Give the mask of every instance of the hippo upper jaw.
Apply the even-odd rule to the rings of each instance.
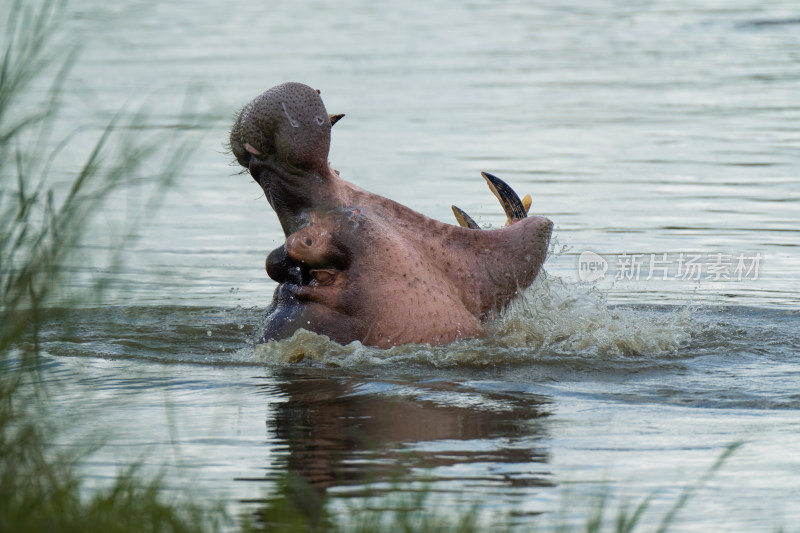
[[[308,86],[297,83],[286,83],[267,90],[244,107],[233,126],[230,136],[230,148],[240,165],[247,168],[253,155],[262,158],[273,156],[279,161],[305,171],[324,169],[327,165],[331,134],[331,120],[318,93]]]
[[[286,237],[298,230],[307,223],[306,211],[310,209],[333,209],[346,206],[351,195],[347,186],[329,166],[320,171],[303,171],[278,162],[273,158],[261,159],[254,157],[249,161],[248,172],[261,187],[270,205],[277,214]]]
[[[328,163],[332,119],[328,114],[317,91],[305,85],[297,83],[286,83],[265,91],[242,109],[230,133],[230,148],[239,164],[246,168],[263,189],[270,204],[276,212],[287,236],[298,229],[297,215],[310,207],[336,206],[335,175]],[[333,122],[339,119],[334,115]]]
[[[313,187],[314,182],[318,184],[324,181],[318,174],[301,172],[287,165],[278,164],[273,158],[263,159],[252,157],[249,162],[248,171],[264,192],[266,198],[270,205],[276,213],[286,236],[296,231],[302,224],[302,212],[315,204],[318,187]]]

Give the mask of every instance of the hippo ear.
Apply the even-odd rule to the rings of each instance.
[[[331,121],[331,126],[335,125],[339,120],[345,116],[344,114],[337,114],[335,115],[329,115],[330,123]]]

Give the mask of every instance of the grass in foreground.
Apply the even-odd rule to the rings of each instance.
[[[60,452],[51,445],[55,437],[47,422],[48,392],[40,380],[39,332],[53,304],[67,307],[98,298],[108,278],[100,279],[93,288],[79,293],[63,294],[70,276],[67,266],[99,206],[115,191],[141,178],[143,165],[163,153],[161,139],[142,140],[120,136],[113,124],[103,132],[83,167],[74,170],[74,180],[65,191],[48,184],[58,151],[70,149],[68,138],[49,156],[40,154],[58,109],[60,89],[77,54],[57,52],[53,41],[64,5],[48,0],[35,7],[18,0],[10,9],[5,29],[0,73],[0,287],[0,531],[17,532],[112,532],[135,531],[193,532],[217,530],[217,510],[208,511],[185,503],[169,501],[157,480],[143,481],[134,467],[120,474],[109,489],[86,493],[76,466],[82,455]],[[191,146],[186,143],[161,163],[163,183],[169,183]],[[22,103],[49,74],[53,78],[44,102],[26,114]]]

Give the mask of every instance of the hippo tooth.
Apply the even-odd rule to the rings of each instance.
[[[527,212],[522,202],[519,197],[508,184],[499,178],[486,172],[481,172],[481,174],[487,182],[490,189],[500,202],[508,218],[507,226],[516,221],[527,217]]]
[[[472,229],[481,229],[479,225],[465,212],[453,204],[451,207],[456,219],[461,227],[466,227]]]
[[[530,213],[530,209],[532,204],[532,198],[530,194],[526,194],[522,199],[522,203],[526,213]]]

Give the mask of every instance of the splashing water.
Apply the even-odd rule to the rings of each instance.
[[[505,310],[487,320],[484,338],[457,341],[443,346],[432,346],[425,344],[404,345],[382,350],[366,346],[357,341],[342,346],[321,335],[300,329],[289,339],[257,345],[251,357],[259,362],[293,364],[301,362],[342,367],[406,363],[427,364],[440,367],[534,363],[538,360],[560,358],[662,357],[676,352],[689,343],[695,323],[691,318],[691,307],[685,306],[666,312],[660,308],[624,307],[609,306],[603,293],[592,287],[565,281],[542,270],[531,286],[511,302]]]

